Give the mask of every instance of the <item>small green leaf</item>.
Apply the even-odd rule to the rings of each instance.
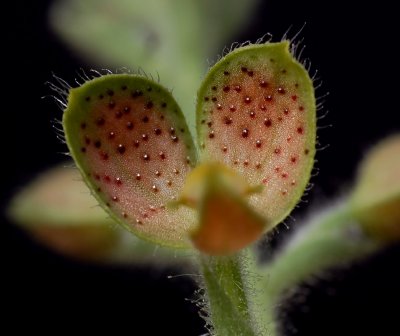
[[[384,140],[370,151],[361,166],[358,176],[358,180],[355,189],[352,194],[350,202],[353,214],[364,226],[367,232],[379,239],[386,241],[396,241],[400,240],[400,135],[396,134]]]
[[[316,109],[313,84],[306,70],[289,52],[289,41],[278,43],[269,43],[238,48],[226,56],[211,68],[198,93],[197,112],[197,131],[200,148],[200,158],[202,162],[220,162],[231,168],[244,177],[249,185],[264,185],[263,191],[249,197],[249,203],[253,210],[266,219],[266,229],[271,228],[284,219],[297,203],[308,182],[314,161],[316,130]]]
[[[68,100],[68,106],[64,113],[63,122],[67,143],[73,157],[85,180],[100,203],[113,218],[141,237],[160,244],[176,247],[185,247],[189,245],[186,232],[195,222],[194,211],[188,208],[167,209],[166,205],[177,198],[187,175],[196,163],[195,148],[181,111],[170,93],[160,85],[143,77],[132,75],[108,75],[90,81],[78,88],[71,90]]]

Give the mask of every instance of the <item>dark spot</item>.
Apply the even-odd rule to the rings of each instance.
[[[89,102],[91,98],[88,96],[84,99],[88,102]]]
[[[110,207],[110,203],[107,202],[106,205],[108,207]]]
[[[123,218],[127,218],[129,216],[124,212],[122,212],[122,214]]]
[[[161,172],[157,170],[155,173],[156,176],[159,177],[161,176]]]
[[[278,93],[283,94],[287,93],[286,92],[284,88],[280,86],[279,88],[278,86]]]
[[[180,140],[179,139],[176,135],[172,135],[171,138],[174,143],[176,143]]]
[[[281,149],[280,148],[276,148],[274,151],[275,154],[280,154],[281,153]]]
[[[241,67],[241,71],[245,73],[249,70],[245,67]]]
[[[112,199],[114,202],[118,202],[119,200],[117,196],[113,196]]]
[[[172,186],[172,181],[171,180],[167,180],[167,184],[168,186]]]
[[[185,133],[185,129],[181,128],[180,131],[181,133]]]
[[[260,148],[262,144],[261,140],[257,140],[256,143],[256,147],[259,148]]]
[[[275,167],[274,171],[275,169],[275,172],[278,172],[276,173],[280,172],[280,167]]]
[[[304,133],[304,129],[302,127],[298,127],[297,129],[297,133],[299,134],[303,134]]]
[[[123,154],[125,151],[126,150],[124,145],[123,144],[119,144],[117,147],[117,151],[121,154]]]
[[[97,148],[100,148],[101,147],[101,143],[100,140],[98,140],[94,142],[94,146]]]
[[[297,83],[295,83],[295,87],[298,88],[299,86],[299,84]]]
[[[164,115],[160,115],[160,119],[163,120],[164,120],[165,116],[164,118]]]
[[[142,134],[142,140],[144,141],[148,141],[149,138],[147,134]]]
[[[218,101],[217,100],[217,98],[216,97],[212,97],[211,101],[212,100],[214,102]]]
[[[115,183],[118,185],[122,185],[122,181],[121,178],[117,177],[116,179],[115,177]]]
[[[224,71],[224,75],[226,76],[230,74],[228,71]]]
[[[100,175],[99,174],[95,174],[95,178],[96,180],[100,180]]]
[[[217,87],[216,86],[212,86],[211,90],[212,89],[214,91],[218,90],[217,89]]]
[[[115,117],[118,119],[120,119],[122,116],[122,112],[120,111],[116,111],[115,113]]]
[[[149,121],[149,117],[148,116],[144,116],[142,119],[143,124],[144,123],[148,123]]]
[[[281,192],[283,196],[287,195],[287,190],[284,190]]]
[[[254,73],[253,71],[248,71],[247,74],[251,77],[253,77]]]
[[[115,132],[111,131],[110,133],[109,131],[109,139],[111,139],[115,138]]]
[[[108,183],[111,181],[111,180],[110,176],[106,175],[104,177],[104,181]]]
[[[229,92],[230,91],[230,87],[229,86],[225,86],[223,89],[224,92]]]
[[[304,107],[302,106],[300,106],[299,109],[300,111],[304,111]]]
[[[134,142],[134,146],[137,148],[138,148],[140,144],[139,140],[135,140]]]
[[[139,173],[137,173],[135,177],[137,181],[138,179],[138,181],[141,180],[141,174]]]
[[[156,135],[161,135],[162,134],[162,130],[159,128],[158,128],[154,129],[155,136]]]
[[[148,92],[151,92],[152,91],[152,87],[149,86],[147,89]]]
[[[297,95],[292,95],[291,98],[294,102],[295,101],[297,100]]]
[[[228,149],[225,145],[222,149],[223,152],[226,153]]]
[[[142,160],[149,161],[150,160],[150,156],[146,153],[144,154],[143,154],[142,158],[144,159]]]
[[[288,108],[284,108],[284,114],[287,115],[289,114],[289,109]]]
[[[233,161],[234,165],[238,165],[239,161],[237,159]]]
[[[205,120],[203,120],[205,119],[201,120],[201,124],[205,124]]]
[[[214,131],[211,131],[209,134],[209,138],[211,139],[215,137],[215,135]]]
[[[304,152],[305,155],[308,155],[309,154],[309,150],[307,149],[305,149]]]
[[[278,119],[278,121],[282,121],[284,119],[280,116],[276,119]]]
[[[102,160],[107,161],[109,157],[109,155],[107,153],[103,152],[101,152],[100,155]]]
[[[81,127],[82,130],[86,129],[86,125],[87,127],[86,123],[81,123],[80,127]]]
[[[248,96],[246,96],[244,100],[245,103],[247,104],[251,103],[251,98]]]
[[[105,123],[105,119],[103,118],[99,118],[96,120],[96,124],[99,126],[103,126]]]
[[[260,169],[261,167],[261,163],[256,163],[255,167],[257,168],[255,169]]]
[[[81,152],[84,153],[86,152],[86,147],[81,147]]]
[[[101,192],[102,189],[99,187],[98,186],[96,190],[98,191],[96,192]]]
[[[265,101],[269,101],[268,102],[272,101],[273,98],[272,95],[267,95],[264,97]]]
[[[224,119],[223,118],[225,124],[228,125],[232,124],[232,118],[227,116],[225,116]]]
[[[236,111],[236,107],[234,105],[230,105],[229,109],[230,109],[231,112],[235,112]]]
[[[98,98],[100,99],[100,100],[104,98],[104,95],[103,94],[99,94]]]
[[[210,121],[207,123],[208,127],[211,127],[212,126],[212,122]]]
[[[266,111],[266,106],[265,105],[261,105],[260,108],[262,111]]]
[[[297,158],[293,156],[292,158],[291,156],[291,162],[294,163],[297,161]]]
[[[247,160],[246,159],[243,163],[244,166],[248,166],[249,165],[249,161]]]
[[[253,118],[255,118],[256,114],[254,111],[251,111],[250,113],[250,117]]]
[[[209,101],[209,97],[205,97],[204,99],[205,101]]]
[[[272,123],[271,119],[265,119],[264,121],[264,125],[267,127],[271,127]]]
[[[172,126],[170,129],[170,133],[171,135],[175,135],[176,132],[174,128]]]
[[[160,152],[159,155],[159,156],[163,161],[166,157],[166,156],[164,152]]]
[[[121,88],[122,91],[124,91],[128,88],[127,87],[126,85],[122,85]]]
[[[216,105],[218,110],[222,110],[222,105],[219,103]]]
[[[133,91],[131,95],[133,97],[131,98],[136,98],[143,95],[143,92],[140,90],[136,90],[134,91]]]
[[[146,109],[148,110],[152,108],[154,104],[152,103],[154,102],[150,101],[146,103],[145,108]]]
[[[125,106],[123,109],[124,113],[127,114],[130,112],[131,108],[129,106]]]
[[[178,169],[174,168],[176,169],[173,169],[173,173],[177,175],[179,175],[179,173],[180,173]]]
[[[237,92],[241,92],[241,90],[242,90],[240,85],[236,85],[235,87],[234,85],[234,90]]]
[[[162,102],[161,105],[162,108],[166,108],[167,107],[167,103],[166,102]]]
[[[242,130],[242,136],[243,138],[247,138],[249,135],[249,130],[246,128]]]
[[[263,79],[260,83],[260,87],[265,88],[268,86],[268,83],[264,80]]]
[[[134,126],[134,125],[130,120],[129,123],[128,121],[126,125],[127,129],[132,130]]]
[[[288,176],[288,174],[286,173],[282,173],[281,176],[283,178],[287,178]]]
[[[286,74],[287,72],[287,70],[286,69],[282,69],[281,72],[282,74]]]
[[[116,105],[115,101],[111,100],[108,104],[108,107],[111,109],[113,109],[115,106]]]
[[[158,192],[159,191],[156,185],[153,185],[152,188],[153,192]]]
[[[106,93],[110,96],[113,96],[114,95],[114,91],[110,89],[107,89]]]
[[[86,145],[89,145],[91,142],[90,138],[87,136],[85,136],[85,141]]]

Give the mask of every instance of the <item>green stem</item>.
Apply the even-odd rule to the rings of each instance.
[[[340,205],[317,217],[311,223],[307,224],[291,237],[290,241],[278,254],[275,259],[260,270],[262,280],[260,285],[264,291],[263,310],[266,314],[272,328],[272,334],[278,335],[275,308],[283,297],[289,295],[291,290],[297,285],[305,281],[331,267],[344,265],[369,254],[378,249],[380,245],[363,234],[358,224],[350,215],[347,206]]]
[[[258,318],[255,307],[256,305],[255,284],[258,277],[253,268],[255,264],[255,259],[250,249],[246,249],[232,256],[226,257],[212,257],[200,255],[200,267],[203,274],[203,278],[208,306],[208,322],[212,327],[214,335],[221,336],[229,336],[236,335],[249,336],[268,335],[262,326],[262,322]]]

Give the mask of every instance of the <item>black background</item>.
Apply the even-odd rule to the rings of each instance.
[[[398,52],[394,50],[398,42],[398,12],[390,1],[373,2],[327,1],[264,1],[248,28],[227,42],[253,40],[270,31],[278,40],[292,23],[296,31],[307,21],[307,25],[302,34],[307,48],[304,55],[312,60],[314,69],[318,69],[325,84],[319,94],[331,92],[325,108],[331,112],[319,124],[334,126],[319,132],[321,147],[330,147],[318,153],[317,168],[321,171],[313,180],[315,186],[308,197],[311,207],[317,208],[330,198],[348,190],[354,176],[356,166],[368,147],[386,135],[400,130]],[[133,335],[198,335],[205,332],[202,328],[203,322],[197,315],[195,307],[184,299],[193,297],[194,285],[183,277],[169,280],[165,277],[175,271],[157,272],[147,268],[107,268],[73,262],[50,252],[32,242],[3,218],[1,235],[2,303],[7,315],[15,317],[22,323],[11,324],[15,335],[22,327],[34,332],[98,332],[107,330],[113,334],[127,332]],[[47,24],[47,11],[50,1],[15,1],[3,7],[2,55],[6,57],[2,65],[3,80],[2,117],[2,173],[1,206],[4,207],[9,197],[36,174],[46,168],[65,159],[60,153],[67,150],[56,138],[50,122],[55,118],[60,119],[61,113],[54,103],[40,98],[50,93],[44,83],[50,79],[52,71],[71,82],[78,68],[91,66],[76,56],[52,34]],[[400,254],[398,245],[348,270],[335,272],[313,287],[305,286],[286,308],[286,334],[291,334],[291,327],[299,330],[299,335],[398,335],[398,306],[400,302],[400,277],[397,272]],[[310,206],[304,203],[295,216],[301,216]],[[307,296],[307,303],[300,303],[299,297]],[[280,237],[286,235],[282,229]]]

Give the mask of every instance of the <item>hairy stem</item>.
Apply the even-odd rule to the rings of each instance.
[[[303,282],[331,267],[344,265],[369,254],[381,246],[364,235],[358,224],[349,213],[347,206],[340,205],[319,216],[292,236],[289,242],[275,258],[274,260],[261,269],[261,282],[260,286],[263,290],[263,305],[262,309],[266,314],[271,327],[276,330],[271,330],[272,334],[278,334],[275,309],[282,297],[290,295],[290,291]]]
[[[203,276],[204,285],[208,302],[208,321],[213,331],[213,335],[220,336],[242,335],[245,336],[271,335],[268,331],[261,316],[259,308],[261,307],[257,300],[261,297],[257,293],[259,288],[257,284],[259,277],[253,268],[255,265],[255,260],[253,252],[248,248],[232,256],[224,257],[213,257],[200,255],[200,265]]]

